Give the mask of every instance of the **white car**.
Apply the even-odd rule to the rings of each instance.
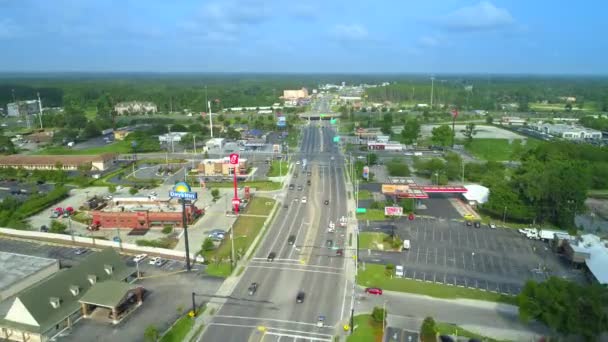
[[[133,260],[136,263],[138,263],[145,259],[147,256],[147,254],[139,254],[135,256]]]
[[[156,263],[161,261],[162,259],[159,257],[154,257],[150,259],[149,262],[150,265],[155,265]]]
[[[395,276],[398,277],[403,277],[404,275],[404,269],[402,265],[397,265],[395,269]]]
[[[307,198],[306,197],[302,197],[301,202],[301,203],[305,203],[303,204],[307,203]]]
[[[296,161],[296,165],[300,165],[300,161],[298,161],[300,160]]]
[[[498,227],[493,223],[490,223],[489,226],[490,228],[495,229]]]

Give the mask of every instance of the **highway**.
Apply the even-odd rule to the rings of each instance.
[[[303,127],[299,154],[300,165],[296,165],[290,183],[295,185],[295,189],[286,191],[279,199],[282,203],[279,212],[228,300],[218,311],[202,336],[201,341],[293,341],[301,339],[317,341],[331,341],[336,332],[350,318],[350,302],[352,285],[345,275],[345,265],[354,261],[337,254],[337,250],[343,248],[346,242],[345,228],[339,228],[337,222],[341,216],[347,216],[346,187],[343,173],[344,160],[332,140],[335,133],[328,125]],[[253,281],[260,285],[255,295],[249,295],[248,288]],[[300,290],[306,294],[303,303],[296,303],[296,296]],[[317,323],[319,315],[325,316],[324,327],[318,327]],[[336,223],[335,233],[328,232],[329,221]],[[274,261],[266,261],[271,252],[276,254]],[[287,242],[290,236],[295,236],[295,242],[292,246]],[[306,203],[301,203],[304,195],[307,199]],[[306,185],[309,178],[312,185]]]

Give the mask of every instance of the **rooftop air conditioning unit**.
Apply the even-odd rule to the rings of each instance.
[[[60,306],[60,302],[61,302],[60,298],[56,297],[50,297],[49,300],[50,305],[55,309],[59,308]]]

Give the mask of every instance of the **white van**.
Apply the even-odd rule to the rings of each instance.
[[[306,197],[302,197],[301,202],[301,203],[305,203],[303,204],[307,203],[307,201]]]

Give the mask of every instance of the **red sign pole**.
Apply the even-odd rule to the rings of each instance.
[[[237,188],[237,184],[238,160],[238,154],[234,153],[230,155],[230,164],[233,165],[233,175],[234,195],[233,200],[235,213],[238,214],[239,210],[238,195]]]

